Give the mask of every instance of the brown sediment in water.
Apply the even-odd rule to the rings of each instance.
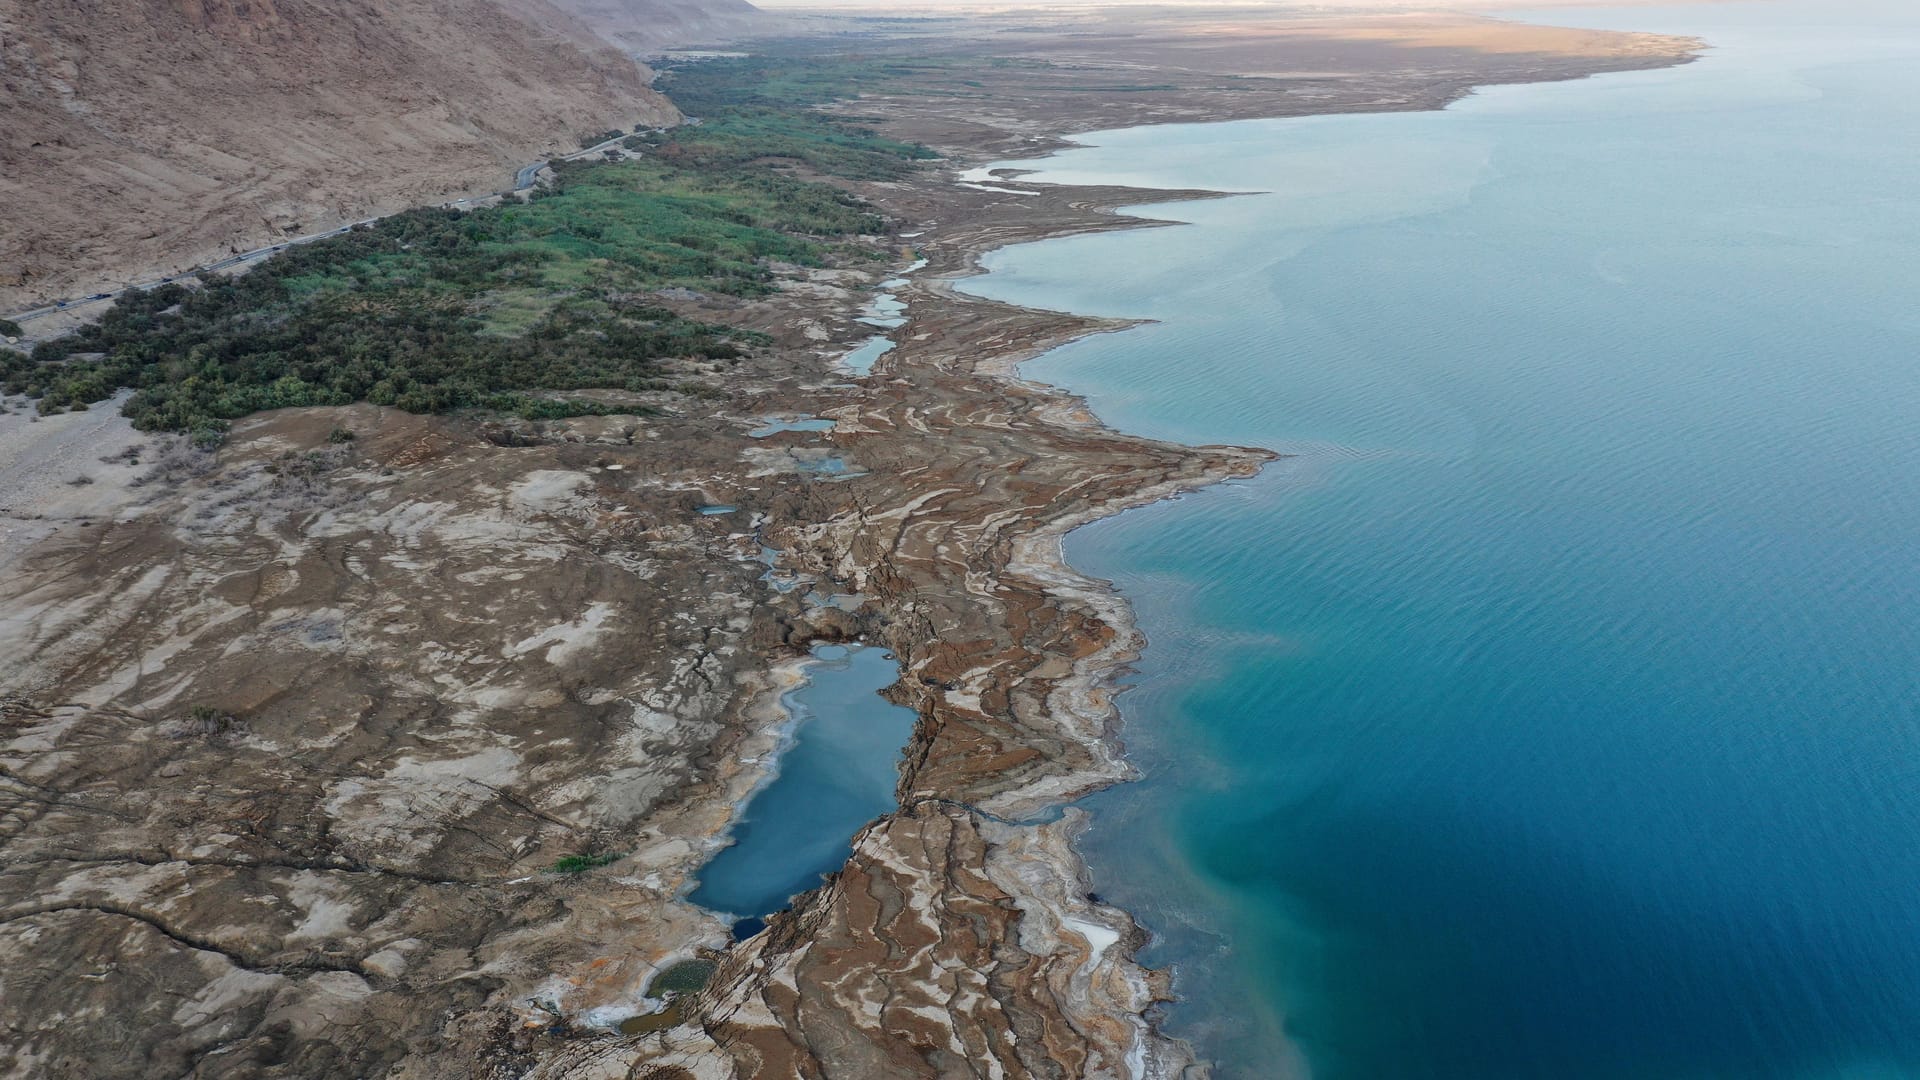
[[[856,319],[887,271],[788,271],[781,294],[755,301],[679,297],[683,312],[768,330],[777,346],[726,371],[688,368],[714,395],[647,399],[667,415],[513,427],[361,407],[285,411],[247,421],[215,462],[152,449],[149,484],[47,485],[0,517],[29,538],[0,588],[5,733],[0,742],[0,947],[26,959],[2,989],[18,1034],[1,1063],[79,1075],[182,1075],[210,1062],[244,1076],[849,1077],[1200,1075],[1204,1067],[1153,1023],[1170,979],[1133,961],[1146,936],[1125,913],[1092,900],[1072,840],[1086,820],[1066,803],[1127,776],[1111,682],[1143,644],[1121,596],[1063,563],[1060,539],[1085,521],[1258,470],[1273,455],[1253,448],[1176,446],[1106,430],[1073,395],[1018,378],[1017,364],[1062,343],[1135,324],[996,304],[952,289],[993,248],[1047,237],[1152,225],[1114,209],[1212,193],[954,183],[959,167],[1047,151],[1075,132],[1145,122],[1440,107],[1474,86],[1682,62],[1693,43],[1628,36],[1527,38],[1479,24],[1469,48],[1458,20],[1349,33],[1225,16],[1066,17],[1011,39],[1006,21],[965,36],[864,39],[861,47],[1019,58],[976,89],[924,74],[840,108],[948,153],[951,165],[905,181],[855,185],[888,215],[928,264],[897,290],[908,316],[870,376],[848,383],[833,361],[872,333]],[[810,644],[861,636],[886,644],[903,664],[892,698],[920,712],[893,812],[862,831],[844,868],[746,943],[682,897],[778,745],[780,702]],[[713,979],[623,1035],[616,1028],[663,969],[703,948],[718,958]],[[856,611],[814,608],[761,582],[760,543],[778,549],[780,571],[864,600]],[[345,425],[360,435],[319,475],[297,484],[269,467]],[[830,417],[832,431],[748,435],[771,412]],[[862,476],[813,480],[794,463],[819,452],[844,457]],[[630,853],[579,875],[546,873],[562,856]]]

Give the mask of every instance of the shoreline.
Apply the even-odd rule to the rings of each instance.
[[[1172,968],[1148,968],[1137,959],[1154,935],[1128,910],[1096,900],[1090,871],[1075,841],[1093,822],[1092,814],[1074,804],[1094,792],[1137,779],[1139,770],[1126,751],[1120,681],[1148,644],[1129,598],[1114,582],[1079,571],[1064,554],[1066,537],[1086,525],[1232,481],[1250,479],[1284,455],[1264,447],[1179,444],[1186,452],[1228,455],[1199,475],[1151,483],[1119,499],[1062,516],[1013,541],[1004,571],[1030,581],[1054,599],[1088,608],[1114,635],[1102,650],[1074,661],[1071,674],[1054,682],[1047,699],[1059,727],[1099,755],[1095,768],[968,808],[996,819],[1032,819],[1052,810],[1060,814],[1058,840],[1046,846],[1058,881],[1071,884],[1044,906],[1034,897],[1028,913],[1079,934],[1086,956],[1078,970],[1087,977],[1102,969],[1133,992],[1109,1018],[1133,1029],[1124,1056],[1132,1080],[1210,1076],[1213,1063],[1199,1057],[1191,1044],[1162,1028],[1154,1009],[1173,998],[1177,972]],[[1092,411],[1085,397],[1071,389],[1026,378],[1022,366],[1066,345],[1095,335],[1125,332],[1156,320],[1086,316],[1064,310],[1058,313],[1095,323],[1063,340],[982,357],[974,369],[1014,387],[1054,398],[1036,414],[1061,427],[1086,429],[1167,445],[1108,425]],[[1113,222],[1100,230],[1072,230],[970,249],[958,268],[924,277],[930,291],[958,294],[954,283],[992,273],[981,262],[992,251],[1081,233],[1180,227],[1190,223],[1124,213],[1132,207],[1227,198],[1252,193],[1182,189],[1138,189],[1155,197],[1149,201],[1102,206]],[[1030,161],[1086,144],[1068,139]],[[1097,943],[1090,927],[1098,927],[1111,937]],[[1072,185],[1044,184],[1054,190],[1072,190]],[[955,171],[948,181],[961,184],[962,171]]]
[[[902,815],[914,813],[922,803],[936,803],[979,816],[998,844],[1015,845],[1019,829],[1038,837],[1056,828],[1043,842],[1055,881],[1073,886],[1059,891],[1039,887],[1015,902],[1028,914],[1081,937],[1081,974],[1099,971],[1135,991],[1129,1001],[1106,1001],[1103,1018],[1131,1029],[1133,1038],[1125,1048],[1126,1075],[1141,1080],[1175,1077],[1196,1080],[1211,1075],[1215,1062],[1198,1057],[1192,1044],[1163,1028],[1156,1006],[1176,998],[1177,967],[1147,968],[1137,958],[1154,936],[1130,911],[1094,899],[1090,870],[1074,841],[1093,821],[1090,813],[1072,804],[1092,793],[1137,778],[1137,767],[1126,754],[1120,680],[1148,643],[1129,598],[1113,582],[1081,572],[1064,556],[1064,539],[1082,526],[1227,482],[1247,479],[1286,455],[1261,447],[1197,445],[1179,449],[1241,456],[1198,476],[1166,480],[1139,488],[1130,495],[1057,518],[1013,542],[1004,570],[1032,582],[1056,600],[1088,607],[1115,635],[1106,648],[1074,662],[1072,674],[1056,680],[1048,700],[1062,729],[1100,756],[1095,768],[972,804],[903,794]],[[1160,446],[1174,446],[1111,427],[1092,412],[1084,396],[1068,388],[1026,378],[1021,366],[1071,342],[1099,334],[1123,332],[1156,320],[1091,316],[1049,309],[1022,308],[1031,313],[1075,318],[1087,324],[1076,333],[983,356],[971,368],[1012,388],[1052,398],[1037,414],[1062,427],[1088,429]],[[910,303],[915,285],[934,298],[955,299],[957,282],[992,272],[981,264],[986,255],[1005,248],[1085,233],[1168,227],[1190,223],[1125,213],[1129,209],[1258,193],[1254,192],[1143,188],[1137,200],[1098,204],[1110,222],[1097,226],[1076,225],[964,248],[958,265],[942,269],[937,261],[898,293]],[[1099,190],[1092,186],[1032,181],[1030,169],[999,171],[1009,162],[1032,163],[1087,144],[1074,136],[1169,125],[1150,123],[1055,134],[1033,153],[948,168],[946,182],[961,187],[968,175],[993,170],[996,182],[1040,187],[1055,193]],[[1427,104],[1384,109],[1333,109],[1304,115],[1445,110],[1486,86],[1568,81],[1564,77],[1477,81],[1449,89]],[[874,364],[876,377],[901,366],[907,343],[899,342]],[[1706,46],[1696,41],[1692,50],[1662,67],[1691,63]],[[1180,123],[1221,123],[1269,117],[1233,117]],[[1047,824],[1030,823],[1049,810],[1059,815]],[[866,829],[856,842],[884,826],[885,818]],[[1584,79],[1614,72],[1610,69],[1571,77]],[[1093,1006],[1093,996],[1082,991],[1080,1001]]]
[[[1113,1017],[1133,1027],[1134,1041],[1126,1056],[1129,1080],[1206,1080],[1216,1063],[1199,1055],[1194,1045],[1163,1027],[1156,1006],[1177,999],[1178,967],[1148,968],[1138,958],[1155,936],[1130,910],[1095,900],[1093,875],[1076,841],[1093,823],[1093,814],[1075,805],[1089,794],[1138,779],[1139,769],[1126,748],[1120,681],[1149,644],[1130,599],[1114,582],[1078,570],[1064,554],[1066,538],[1087,525],[1236,480],[1247,480],[1286,455],[1266,447],[1174,444],[1194,452],[1229,452],[1239,459],[1194,478],[1162,481],[1139,489],[1129,497],[1061,517],[1015,542],[1006,570],[1034,582],[1051,595],[1090,608],[1114,633],[1114,640],[1100,652],[1075,662],[1072,675],[1058,681],[1049,698],[1057,717],[1079,722],[1073,732],[1102,754],[1102,769],[1049,790],[1028,792],[999,812],[1001,816],[1031,815],[1050,808],[1060,810],[1068,827],[1054,854],[1056,873],[1077,885],[1081,904],[1063,903],[1046,913],[1061,925],[1100,925],[1114,936],[1100,947],[1085,933],[1086,969],[1105,967],[1137,992],[1131,1010]],[[1093,412],[1086,397],[1073,389],[1026,378],[1021,366],[1066,345],[1099,334],[1120,333],[1158,321],[1150,318],[1099,318],[1100,325],[1049,346],[982,358],[977,369],[1001,380],[1057,396],[1047,415],[1054,423],[1158,442],[1111,426]],[[1188,226],[1188,222],[1125,213],[1131,208],[1259,194],[1250,192],[1171,188],[1139,190],[1156,198],[1102,208],[1115,222],[1101,232]],[[992,251],[1074,235],[1064,232],[972,250],[961,268],[938,277],[938,287],[952,291],[955,282],[992,273],[981,262]],[[1065,137],[1025,162],[1043,160],[1091,143]],[[1035,169],[1011,174],[1021,182],[1057,189],[1074,187],[1026,179]],[[968,171],[990,170],[1000,163],[988,162]]]
[[[1129,208],[1240,193],[1014,182],[1031,193],[965,186],[962,171],[1069,149],[1122,102],[1084,98],[1085,112],[1013,117],[1005,130],[947,133],[947,162],[905,182],[855,185],[929,261],[921,272],[819,271],[769,301],[697,309],[786,331],[776,372],[717,407],[689,399],[668,422],[644,425],[651,452],[611,421],[584,419],[500,443],[477,439],[472,419],[404,416],[366,406],[290,411],[244,423],[224,468],[318,441],[335,422],[361,428],[365,460],[323,511],[375,537],[356,562],[297,555],[302,588],[354,597],[385,550],[394,581],[415,582],[424,527],[359,509],[345,491],[374,491],[385,505],[418,508],[470,488],[469,520],[433,541],[461,551],[514,525],[515,576],[467,575],[504,592],[522,576],[567,578],[506,610],[508,625],[552,624],[565,641],[594,641],[574,598],[618,612],[671,612],[705,634],[631,621],[611,624],[619,649],[566,647],[570,670],[550,679],[499,666],[469,634],[497,609],[449,620],[475,589],[425,597],[417,636],[478,669],[457,691],[463,728],[439,748],[450,808],[467,814],[467,770],[489,761],[483,791],[512,790],[536,823],[508,836],[499,865],[536,870],[559,852],[630,851],[605,876],[508,881],[520,910],[476,930],[425,928],[419,954],[484,957],[489,988],[444,1028],[454,1049],[408,1047],[406,1061],[514,1060],[531,1076],[670,1076],[943,1075],[941,1061],[982,1062],[1007,1074],[1202,1078],[1210,1067],[1158,1023],[1173,975],[1137,963],[1149,936],[1129,912],[1097,900],[1074,841],[1090,820],[1072,801],[1131,777],[1116,682],[1146,643],[1126,595],[1068,563],[1062,542],[1083,524],[1256,472],[1278,455],[1257,448],[1174,445],[1107,427],[1075,392],[1024,378],[1021,364],[1075,340],[1144,322],[1004,305],[956,289],[996,249],[1070,235],[1182,224],[1124,213]],[[684,899],[777,764],[784,672],[805,664],[808,645],[853,637],[896,654],[901,677],[884,695],[920,714],[898,779],[897,807],[862,830],[844,867],[749,940],[726,947],[714,977],[671,1030],[630,1035],[564,1028],[636,997],[669,958],[725,936],[721,918]],[[355,756],[327,810],[355,856],[418,828],[375,802],[406,790]],[[1480,84],[1455,73],[1432,77],[1404,100],[1343,106],[1243,95],[1232,118],[1443,108]],[[868,294],[890,288],[907,311],[868,375],[850,379],[837,362],[876,333],[856,324]],[[857,612],[808,612],[799,598],[764,594],[762,569],[865,598]],[[376,1003],[432,986],[428,963],[361,963]],[[832,431],[752,440],[741,423],[771,410],[835,418]],[[859,99],[880,127],[918,141],[911,124],[946,106],[909,96],[901,104]],[[847,482],[809,483],[773,462],[826,453],[846,456]],[[1188,122],[1214,101],[1196,91],[1126,127]],[[698,500],[738,505],[756,522],[750,540],[720,519],[692,519]],[[233,610],[266,612],[287,587],[263,572]],[[393,866],[421,878],[439,851],[394,847]],[[491,863],[468,858],[476,897],[495,897]],[[508,728],[507,713],[541,715],[559,737]],[[430,697],[436,670],[382,677]],[[341,935],[328,947],[348,957],[382,943]],[[286,710],[273,687],[236,709]],[[674,581],[633,568],[658,555]],[[1630,66],[1669,66],[1693,55],[1679,52]],[[274,956],[272,940],[234,955]],[[264,751],[283,735],[246,735]],[[526,996],[552,988],[552,1009]]]

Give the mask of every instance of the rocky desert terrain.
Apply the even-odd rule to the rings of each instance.
[[[630,393],[631,413],[531,422],[474,412],[425,417],[370,405],[275,410],[239,422],[218,450],[135,432],[95,408],[31,421],[16,398],[0,421],[0,525],[8,548],[0,581],[0,1026],[0,1072],[16,1076],[237,1077],[1200,1077],[1207,1067],[1155,1024],[1171,978],[1134,962],[1147,933],[1089,893],[1073,848],[1076,796],[1128,777],[1111,682],[1141,645],[1122,598],[1061,562],[1060,538],[1086,520],[1256,471],[1273,455],[1255,448],[1173,446],[1109,432],[1070,394],[1020,379],[1017,363],[1059,343],[1130,324],[991,304],[952,289],[988,249],[1050,235],[1149,225],[1115,208],[1209,193],[954,182],[957,172],[1082,131],[1139,121],[1441,106],[1477,85],[1684,62],[1694,43],[1626,35],[1566,36],[1453,18],[1335,23],[1199,16],[1090,14],[1022,34],[1016,49],[991,21],[962,32],[847,25],[862,53],[919,60],[831,109],[944,156],[904,178],[838,181],[885,215],[887,231],[857,240],[871,256],[821,268],[782,266],[769,296],[661,295],[678,312],[767,335],[739,362],[675,361],[672,389]],[[860,639],[889,648],[902,667],[889,698],[918,712],[893,811],[866,827],[841,871],[746,939],[684,898],[778,748],[781,701],[812,644]],[[875,330],[858,319],[883,289],[907,305],[892,348],[864,375],[839,360]],[[661,973],[697,957],[713,974],[669,1004],[648,994]],[[770,415],[830,418],[831,430],[752,434]],[[1121,75],[1162,89],[1098,95]],[[981,59],[1015,59],[979,88]]]

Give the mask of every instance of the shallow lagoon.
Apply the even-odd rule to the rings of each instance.
[[[1378,1080],[1920,1077],[1920,415],[1920,32],[1910,5],[1789,3],[1559,12],[1546,20],[1705,34],[1716,51],[1689,68],[1486,91],[1445,113],[1332,117],[1116,132],[1037,166],[1043,179],[1270,192],[1242,199],[1143,208],[1196,227],[1077,237],[1000,252],[966,289],[1042,307],[1162,320],[1066,347],[1028,366],[1029,375],[1084,391],[1109,423],[1163,438],[1266,445],[1295,455],[1256,479],[1131,513],[1074,534],[1069,557],[1128,592],[1152,641],[1124,707],[1127,738],[1148,779],[1098,796],[1086,849],[1100,893],[1138,912],[1182,974],[1171,1026],[1223,1060],[1222,1076]]]
[[[825,646],[815,648],[806,683],[785,698],[794,722],[789,744],[780,754],[777,774],[746,803],[732,840],[701,872],[691,900],[706,907],[744,917],[759,917],[784,909],[792,896],[818,885],[822,876],[840,868],[850,852],[852,838],[872,820],[893,809],[901,755],[916,720],[915,711],[887,702],[877,692],[899,679],[898,663],[884,648]]]
[[[895,347],[895,343],[889,338],[883,335],[871,338],[860,346],[842,357],[841,363],[856,375],[869,375],[877,360]]]
[[[832,431],[837,423],[830,419],[811,417],[800,417],[791,419],[769,418],[759,427],[748,432],[750,438],[761,439],[788,432],[813,433]]]

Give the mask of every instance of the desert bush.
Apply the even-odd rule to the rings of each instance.
[[[550,868],[552,872],[567,874],[575,874],[609,865],[623,856],[613,853],[598,853],[596,854],[576,854],[563,857],[555,862]]]

